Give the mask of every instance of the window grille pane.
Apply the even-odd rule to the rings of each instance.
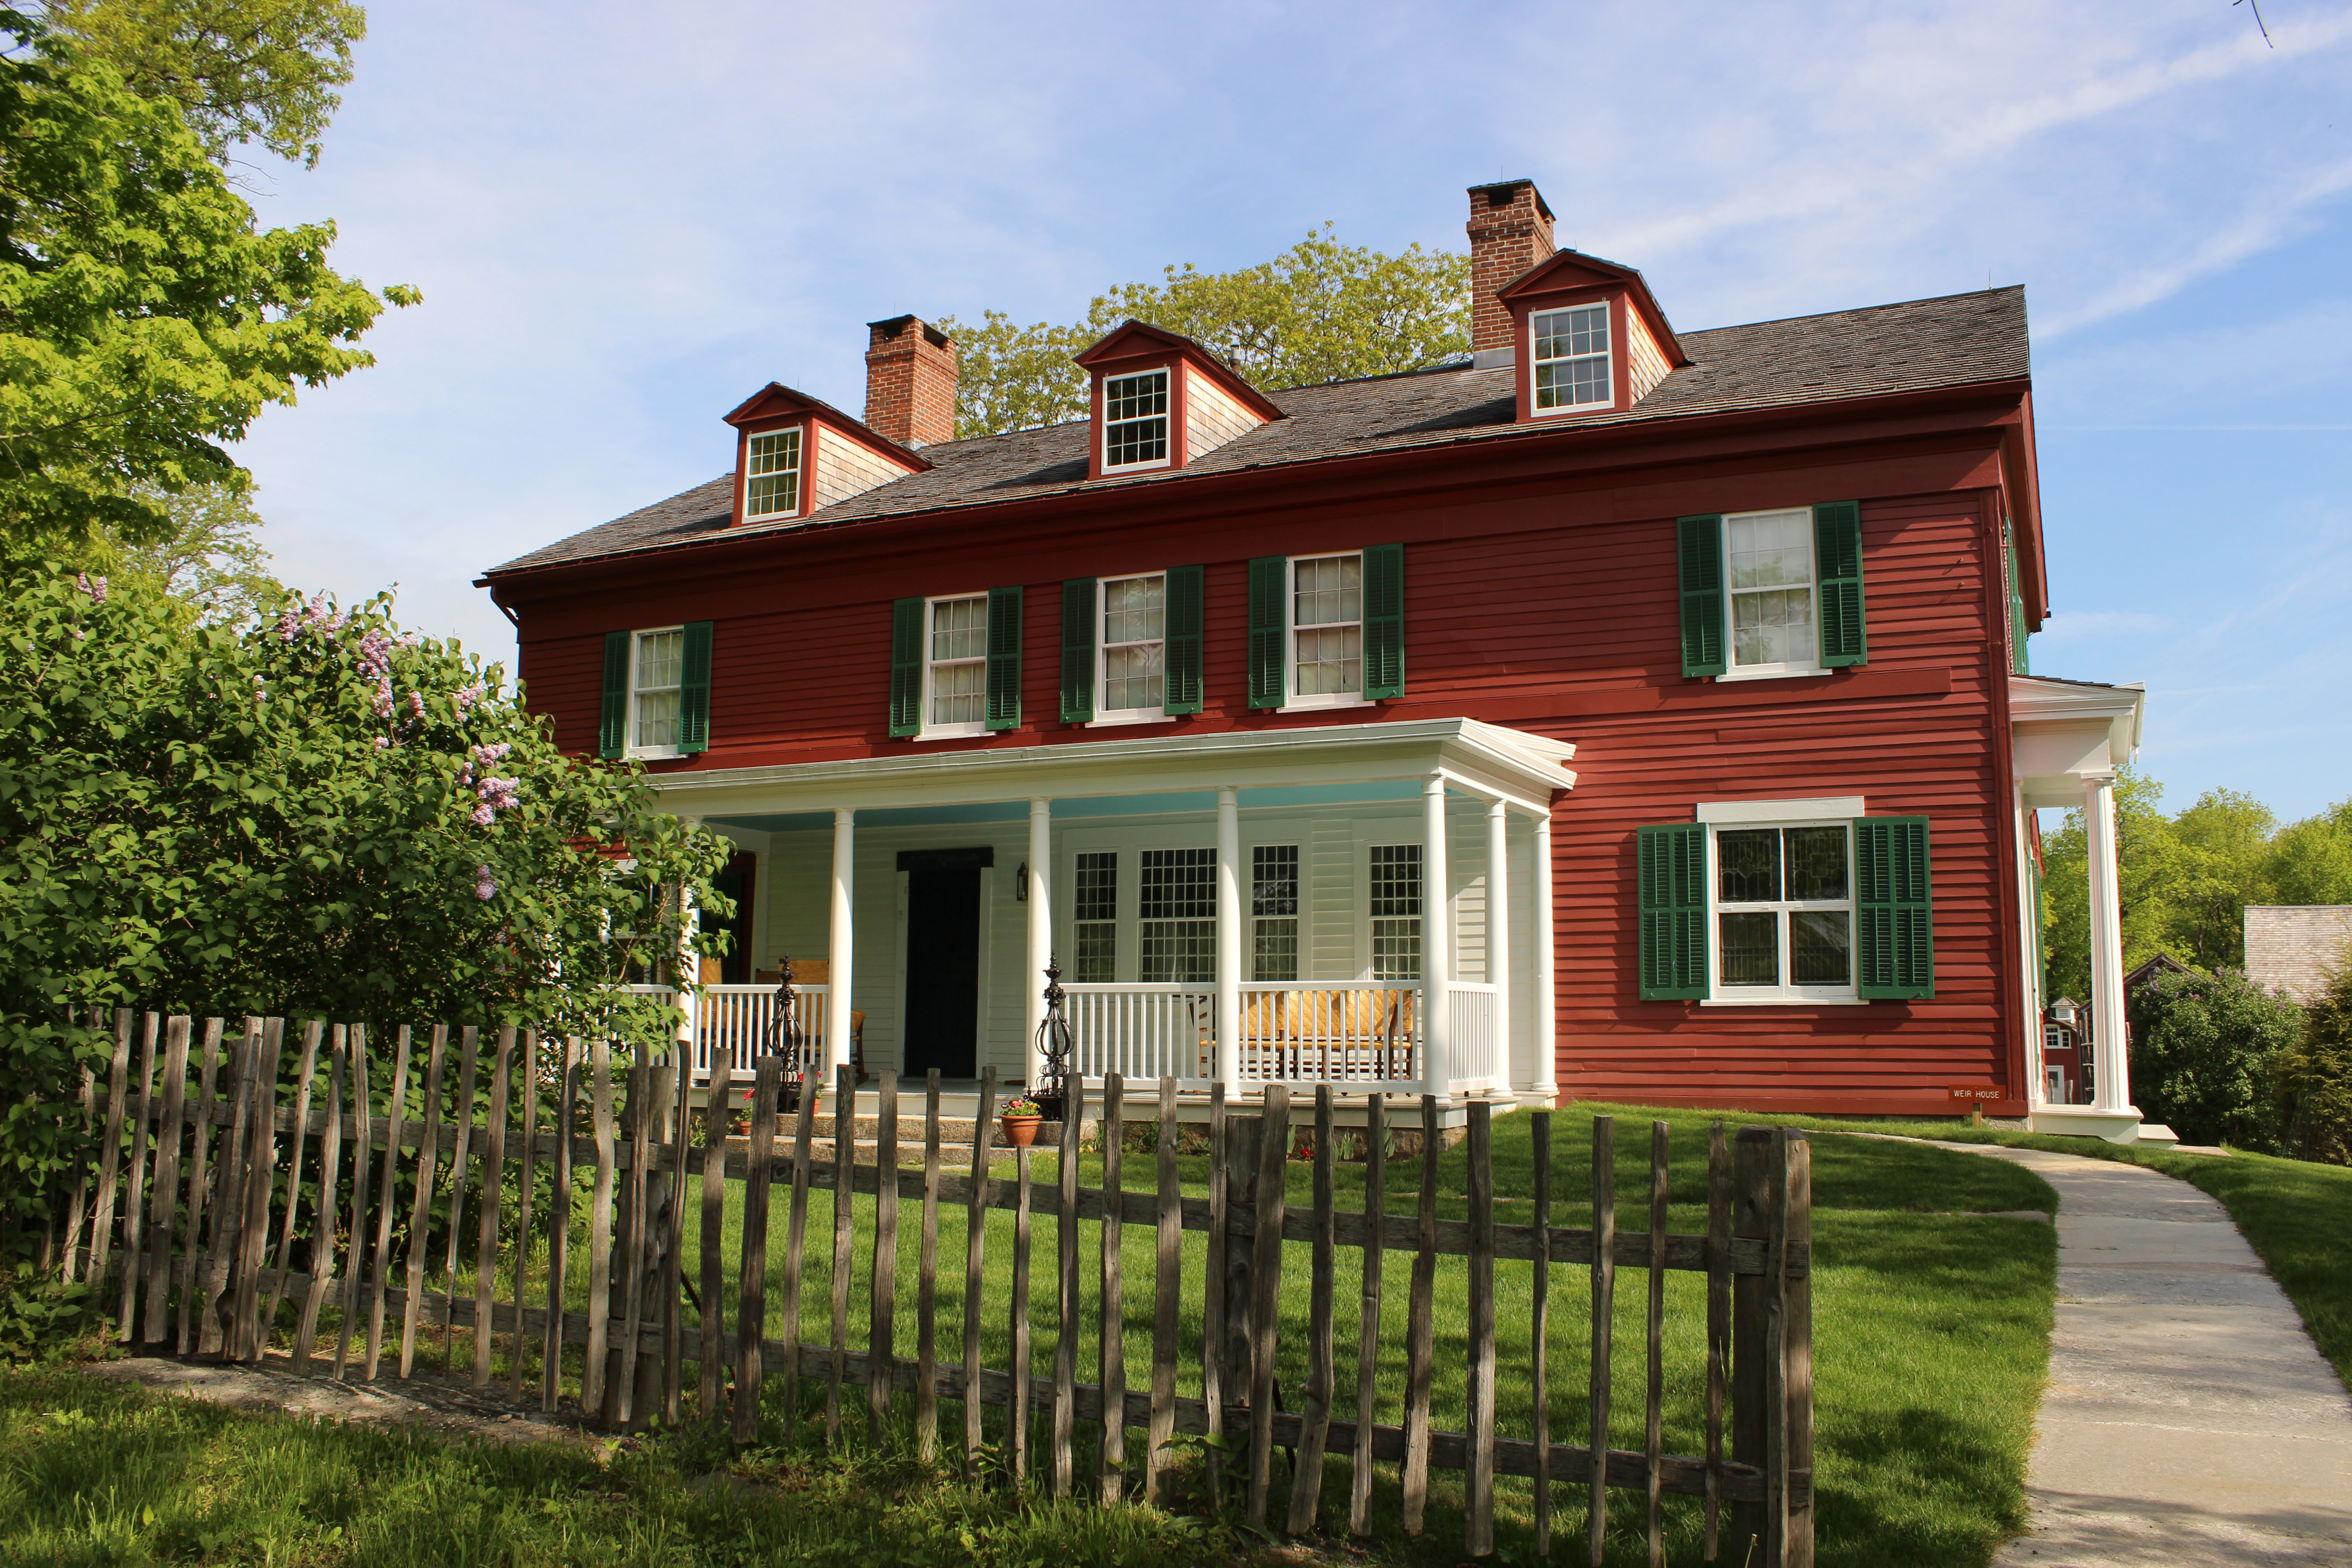
[[[1110,711],[1161,709],[1164,699],[1163,645],[1156,642],[1107,649],[1104,654],[1104,709]]]
[[[1361,560],[1358,555],[1301,561],[1295,563],[1294,626],[1303,626],[1361,622]]]
[[[1783,512],[1731,520],[1727,522],[1729,585],[1735,590],[1811,584],[1812,580],[1811,518],[1804,512]]]
[[[984,716],[985,662],[935,666],[934,671],[931,723],[943,725],[981,721]]]
[[[755,517],[796,510],[802,432],[796,429],[750,437],[747,454],[747,516]]]
[[[1215,921],[1212,920],[1145,921],[1140,928],[1141,977],[1145,983],[1213,984],[1215,978]]]
[[[1418,980],[1421,976],[1421,921],[1417,918],[1376,919],[1371,921],[1372,978],[1383,981]]]
[[[636,687],[641,691],[648,689],[675,688],[679,684],[682,664],[684,636],[681,630],[641,636],[637,641],[637,666]]]
[[[1850,983],[1850,917],[1845,911],[1795,911],[1790,914],[1791,980],[1797,985],[1844,985]]]
[[[1418,917],[1422,914],[1422,847],[1418,845],[1372,846],[1370,851],[1370,914],[1375,918]]]
[[[1611,402],[1615,393],[1611,382],[1610,338],[1607,306],[1598,305],[1538,314],[1535,319],[1535,391],[1537,406],[1548,408]]]
[[[1606,353],[1609,348],[1608,310],[1604,304],[1540,314],[1535,320],[1537,360],[1543,361]]]
[[[1111,923],[1080,923],[1075,927],[1076,951],[1071,980],[1077,984],[1110,984],[1116,979],[1116,925]]]
[[[939,602],[933,605],[931,658],[934,661],[984,658],[986,649],[987,604],[985,596]]]
[[[1104,622],[1103,639],[1106,645],[1160,640],[1164,637],[1164,576],[1150,576],[1112,581],[1104,584]]]
[[[1148,849],[1141,852],[1139,891],[1139,917],[1147,921],[1203,920],[1213,925],[1215,851],[1211,848],[1192,849]]]
[[[1167,372],[1160,371],[1108,380],[1105,385],[1106,467],[1113,468],[1163,460],[1168,457]]]
[[[1719,916],[1721,981],[1725,986],[1773,986],[1778,984],[1778,914],[1765,913],[1726,913]]]
[[[1717,848],[1719,866],[1719,900],[1728,903],[1775,901],[1780,898],[1780,835],[1778,829],[1722,830],[1717,834]]]
[[[1254,932],[1253,977],[1257,982],[1272,984],[1294,982],[1298,979],[1298,938],[1297,919],[1257,919]]]
[[[1253,914],[1259,917],[1293,916],[1298,914],[1298,847],[1295,846],[1259,846],[1253,848]]]
[[[674,689],[665,691],[639,693],[636,701],[636,721],[634,745],[643,748],[667,748],[675,747],[679,693]]]
[[[1844,900],[1848,896],[1847,830],[1842,827],[1808,827],[1785,829],[1788,893],[1790,900],[1817,902]]]
[[[1360,628],[1357,626],[1341,628],[1298,631],[1297,635],[1297,689],[1299,695],[1343,694],[1361,689]]]
[[[1082,922],[1116,920],[1117,856],[1115,852],[1080,853],[1076,858],[1074,919]]]
[[[1816,650],[1812,595],[1810,588],[1734,593],[1734,661],[1739,665],[1812,662]]]

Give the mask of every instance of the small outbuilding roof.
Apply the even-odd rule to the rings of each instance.
[[[2247,977],[2263,989],[2283,991],[2295,1002],[2308,1004],[2325,989],[2329,970],[2345,960],[2352,944],[2352,906],[2248,906],[2244,912]]]

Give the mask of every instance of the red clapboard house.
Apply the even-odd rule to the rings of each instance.
[[[1252,1087],[1269,1080],[1444,1097],[1588,1098],[1819,1111],[2027,1113],[2042,1098],[2032,806],[2099,805],[2137,738],[2140,691],[2030,677],[2023,645],[2047,605],[2023,294],[2012,289],[1679,333],[1635,269],[1552,246],[1550,214],[1529,182],[1470,191],[1476,298],[1473,357],[1427,372],[1274,392],[1253,387],[1189,339],[1131,321],[1078,357],[1094,386],[1088,419],[957,442],[954,344],[912,316],[871,324],[866,419],[772,383],[730,412],[735,464],[712,481],[503,564],[481,579],[518,625],[528,697],[568,745],[646,760],[669,805],[737,842],[738,951],[698,1005],[706,1039],[760,1019],[783,954],[803,982],[801,1026],[832,1057],[910,1072],[1032,1078],[1048,958],[1059,959],[1083,1071]],[[2102,1103],[2063,1112],[2114,1137],[2137,1127],[2118,1072],[2101,1070]]]

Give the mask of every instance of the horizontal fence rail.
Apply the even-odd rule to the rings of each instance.
[[[1801,1131],[1715,1127],[1708,1153],[1706,1235],[1669,1231],[1666,1124],[1652,1126],[1644,1225],[1620,1227],[1613,1121],[1592,1119],[1592,1225],[1553,1224],[1551,1111],[1530,1115],[1534,1192],[1496,1194],[1489,1106],[1469,1103],[1465,1152],[1447,1173],[1438,1139],[1421,1139],[1415,1212],[1390,1214],[1386,1097],[1364,1099],[1364,1199],[1346,1207],[1336,1198],[1332,1088],[1296,1108],[1279,1082],[1246,1110],[1213,1085],[1206,1127],[1176,1120],[1181,1073],[1160,1074],[1147,1101],[1108,1063],[1097,1095],[1077,1080],[1041,1173],[1024,1147],[999,1174],[992,1068],[970,1123],[944,1121],[936,1073],[923,1089],[921,1121],[901,1128],[897,1075],[884,1072],[872,1127],[823,1116],[808,1076],[784,1115],[788,1062],[716,1033],[699,1103],[679,1062],[624,1059],[605,1042],[510,1029],[397,1029],[388,1052],[362,1026],[114,1016],[110,1070],[88,1077],[79,1108],[100,1139],[97,1166],[71,1195],[62,1269],[98,1287],[123,1342],[255,1362],[285,1339],[295,1372],[409,1377],[465,1344],[472,1382],[624,1429],[702,1418],[750,1442],[768,1418],[819,1420],[829,1442],[855,1423],[877,1439],[908,1412],[923,1457],[939,1453],[941,1400],[961,1405],[962,1465],[1071,1494],[1169,1501],[1189,1439],[1212,1497],[1232,1490],[1261,1528],[1370,1533],[1375,1492],[1391,1499],[1408,1532],[1424,1530],[1433,1471],[1459,1472],[1466,1551],[1493,1552],[1496,1477],[1528,1479],[1538,1554],[1549,1553],[1560,1488],[1581,1499],[1591,1561],[1599,1564],[1616,1492],[1662,1563],[1664,1497],[1697,1499],[1706,1559],[1781,1567],[1812,1562],[1810,1150]],[[1662,1437],[1669,1275],[1704,1281],[1704,1451],[1666,1453]],[[1586,1432],[1555,1429],[1551,1351],[1582,1315]],[[942,1341],[940,1239],[940,1214],[965,1216],[961,1345]],[[1643,1291],[1645,1375],[1622,1378],[1611,1351],[1621,1273]],[[1497,1353],[1498,1267],[1516,1271],[1526,1347]],[[914,1231],[914,1345],[900,1344],[902,1224]],[[1297,1118],[1311,1131],[1311,1198],[1286,1192]],[[1139,1191],[1122,1179],[1127,1128],[1157,1131]],[[1643,1447],[1612,1446],[1612,1410],[1621,1394],[1644,1415]],[[1410,1265],[1402,1340],[1382,1285],[1390,1253]],[[1179,1141],[1205,1132],[1206,1182],[1179,1183]],[[1590,1313],[1554,1301],[1561,1269],[1583,1275]],[[1151,1240],[1151,1266],[1129,1286],[1126,1227]],[[1337,1343],[1352,1319],[1356,1387],[1339,1387]],[[1339,1258],[1361,1259],[1352,1313],[1339,1298]],[[807,1337],[820,1281],[830,1293],[830,1336]],[[984,1365],[992,1323],[1009,1326],[1009,1362]],[[1528,1394],[1524,1425],[1497,1417],[1503,1390]],[[1095,1369],[1076,1364],[1081,1324],[1104,1350]],[[1148,1337],[1126,1311],[1129,1290],[1151,1302]],[[1465,1428],[1436,1430],[1440,1388]],[[856,1087],[843,1067],[834,1104],[848,1112]],[[1034,1364],[1037,1329],[1053,1337],[1050,1366]],[[1146,1336],[1151,1349],[1132,1384],[1127,1359]],[[749,1135],[730,1132],[747,1086]],[[1406,1106],[1433,1127],[1435,1098]],[[1348,1481],[1327,1503],[1327,1468]]]

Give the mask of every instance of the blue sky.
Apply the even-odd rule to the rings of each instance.
[[[342,269],[425,294],[370,335],[380,364],[264,417],[246,445],[281,576],[351,598],[397,582],[404,620],[503,657],[512,634],[470,580],[489,564],[715,476],[732,459],[720,414],[771,378],[853,409],[862,405],[864,321],[900,313],[1068,320],[1097,291],[1184,260],[1214,269],[1263,260],[1328,219],[1349,243],[1463,248],[1466,184],[1530,175],[1559,216],[1561,242],[1642,267],[1678,327],[1701,328],[2020,282],[2029,289],[2054,616],[2032,646],[2037,671],[2150,686],[2145,765],[2178,807],[2210,787],[2245,789],[2292,819],[2352,795],[2352,721],[2338,689],[2352,650],[2352,0],[2263,0],[2273,48],[2229,0],[1962,0],[1959,4],[1295,5],[622,5],[382,2],[319,169],[246,169],[265,223],[334,217]]]

